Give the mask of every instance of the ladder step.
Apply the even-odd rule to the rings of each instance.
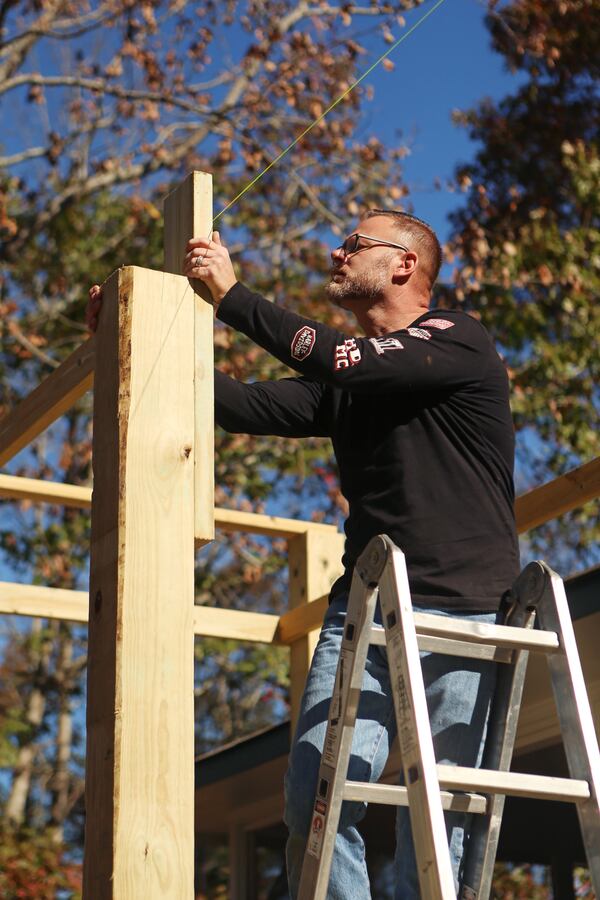
[[[571,802],[579,802],[590,798],[590,790],[587,781],[581,780],[512,772],[507,772],[439,764],[436,768],[440,785],[451,790],[476,791],[487,793]]]
[[[509,664],[514,663],[514,652],[509,648],[498,647],[488,644],[478,644],[460,640],[453,640],[448,638],[417,634],[418,647],[420,651],[430,652]],[[385,631],[382,626],[372,626],[370,643],[386,647]]]
[[[362,802],[367,802],[400,806],[408,806],[408,793],[406,787],[376,783],[366,783],[351,781],[345,781],[343,795],[343,799]],[[463,793],[455,794],[448,791],[440,791],[442,805],[445,810],[482,814],[486,814],[488,807],[488,798],[480,794],[472,793]]]
[[[420,613],[415,612],[414,619],[417,633],[470,641],[476,643],[489,643],[499,647],[548,652],[557,651],[560,646],[558,635],[554,632],[538,631],[518,627],[462,621],[432,614]]]
[[[561,649],[557,632],[536,631],[517,627],[479,623],[447,618],[433,614],[414,612],[414,621],[418,637],[433,637],[450,639],[456,641],[464,641],[480,645],[491,645],[497,648],[527,650],[550,653]],[[385,630],[380,626],[373,626],[371,633],[372,643],[385,644]]]

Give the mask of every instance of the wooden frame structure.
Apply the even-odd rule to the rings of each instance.
[[[7,462],[68,409],[95,383],[93,456],[94,490],[0,474],[0,497],[92,508],[90,593],[0,582],[0,613],[88,621],[89,635],[84,892],[88,898],[171,897],[180,900],[193,897],[194,821],[193,635],[289,645],[292,717],[294,721],[331,584],[340,572],[343,537],[333,526],[214,508],[212,308],[202,300],[202,286],[177,274],[185,241],[194,234],[209,233],[212,220],[212,185],[210,175],[194,172],[165,201],[165,273],[125,266],[105,282],[103,313],[97,334],[85,342],[36,389],[0,421],[0,466]],[[194,606],[194,548],[213,539],[215,526],[225,531],[245,531],[288,538],[290,610],[280,616]],[[600,496],[600,458],[517,499],[516,514],[520,533]]]

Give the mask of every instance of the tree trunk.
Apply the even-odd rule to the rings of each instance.
[[[58,686],[58,717],[56,743],[55,766],[51,782],[52,807],[49,826],[54,840],[57,844],[62,843],[64,835],[64,822],[71,809],[70,785],[71,779],[69,770],[72,748],[72,733],[71,692],[73,688],[72,658],[73,652],[73,641],[67,626],[63,624],[61,628],[59,653],[55,675]]]
[[[52,648],[52,641],[45,640],[39,652],[31,649],[32,668],[37,665],[33,681],[33,686],[27,702],[25,720],[30,727],[27,737],[20,747],[10,790],[5,809],[6,821],[13,826],[21,826],[25,820],[27,801],[31,785],[34,762],[38,750],[37,743],[38,732],[43,720],[46,704],[46,689],[49,664]],[[40,634],[42,627],[41,619],[33,619],[31,631],[32,635]]]

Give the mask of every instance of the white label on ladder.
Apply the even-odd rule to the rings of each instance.
[[[412,708],[410,698],[406,686],[404,676],[399,667],[392,676],[395,680],[399,719],[399,728],[398,739],[401,752],[406,755],[410,755],[415,751],[417,744],[412,723]],[[395,630],[388,637],[396,654],[395,659],[402,658],[404,654],[401,634]]]
[[[325,744],[321,761],[327,765],[335,768],[342,731],[343,724],[341,718],[344,697],[349,687],[349,675],[355,651],[341,649],[338,669],[330,711],[330,718],[325,739]]]
[[[317,859],[321,856],[324,835],[325,821],[325,814],[327,806],[324,801],[316,800],[311,827],[306,849],[308,853]]]

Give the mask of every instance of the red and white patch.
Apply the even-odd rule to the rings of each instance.
[[[454,322],[444,319],[432,318],[420,323],[421,327],[433,327],[441,330],[445,330],[454,326],[455,324]]]
[[[423,328],[409,327],[406,331],[413,337],[425,340],[431,340],[431,333]]]
[[[379,355],[383,355],[388,350],[400,350],[404,349],[403,345],[400,340],[394,337],[383,337],[381,338],[373,338],[369,339],[371,344],[372,344]]]
[[[360,349],[356,346],[356,340],[351,338],[346,340],[343,344],[336,346],[334,353],[334,372],[339,370],[351,367],[360,363],[362,358]]]
[[[316,342],[316,333],[315,329],[309,326],[303,326],[295,334],[291,344],[291,354],[294,359],[301,361],[307,358],[310,354]]]

